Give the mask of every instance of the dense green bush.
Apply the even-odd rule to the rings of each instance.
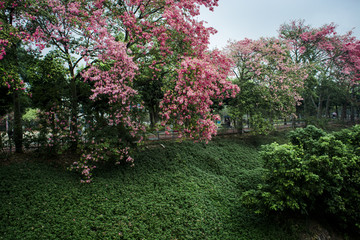
[[[344,129],[340,131],[333,133],[333,134],[337,139],[341,141],[347,145],[352,148],[353,151],[359,155],[360,155],[360,125],[357,125],[349,129]]]
[[[306,149],[306,148],[310,147],[321,137],[326,135],[326,134],[323,130],[319,129],[312,125],[310,125],[305,128],[299,128],[289,133],[290,141],[293,145],[296,145],[301,146]]]
[[[360,204],[360,158],[358,154],[360,141],[359,126],[334,134],[328,134],[313,126],[309,126],[304,129],[298,129],[290,134],[290,143],[281,145],[274,143],[264,146],[261,152],[261,156],[264,161],[264,167],[267,171],[265,175],[265,183],[252,190],[247,191],[242,194],[242,201],[245,205],[259,213],[280,212],[291,213],[298,212],[305,214],[314,213],[331,216],[339,219],[348,226],[356,226],[360,229],[360,215],[358,211]]]

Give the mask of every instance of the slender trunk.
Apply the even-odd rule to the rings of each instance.
[[[296,107],[296,116],[292,116],[292,127],[295,128],[296,128],[296,125],[297,123],[300,124],[300,120],[301,116],[300,108],[298,107]]]
[[[70,74],[70,109],[70,131],[72,132],[71,136],[71,140],[70,147],[72,151],[76,151],[79,137],[78,136],[78,125],[77,127],[78,121],[77,122],[78,114],[78,103],[77,88],[76,84],[75,67],[72,62],[71,59],[70,54],[71,53],[67,52],[68,58],[68,66]]]
[[[269,123],[273,126],[274,126],[274,122],[273,118],[272,114],[273,116],[272,112],[271,108],[272,110],[272,106],[270,104],[270,108],[268,109],[270,109],[269,114]]]
[[[250,118],[250,113],[247,113],[247,128],[250,129],[250,121],[249,116]]]
[[[336,118],[338,118],[339,115],[338,106],[337,104],[335,107]]]
[[[351,112],[350,119],[353,124],[355,121],[355,105],[354,107],[355,102],[354,99],[355,101],[354,87],[352,87],[351,90],[351,99],[350,104],[351,104],[350,108]]]
[[[154,118],[153,113],[149,108],[149,116],[150,122],[150,126],[152,129],[155,125],[154,124]]]
[[[70,119],[71,117],[70,125],[70,129],[72,132],[71,136],[73,137],[71,143],[71,150],[76,151],[78,143],[78,128],[77,123],[78,123],[77,119],[78,115],[77,102],[77,94],[76,83],[74,77],[71,80],[70,86],[71,90],[71,114]]]
[[[54,120],[51,122],[51,126],[53,135],[52,136],[52,140],[54,144],[53,146],[57,146],[58,144],[58,140],[57,138],[58,132],[56,128],[56,114],[54,113],[51,118]]]
[[[310,98],[314,108],[317,112],[318,114],[318,106],[315,102],[315,100],[314,99],[311,95]],[[309,116],[313,114],[314,114],[313,110],[310,109],[309,114]]]
[[[156,124],[159,120],[159,115],[157,110],[157,106],[155,105],[151,105],[153,106],[149,107],[150,122],[150,126],[153,127],[155,127]]]
[[[330,95],[328,95],[326,103],[325,112],[327,117],[330,118]]]
[[[346,116],[347,108],[347,104],[345,103],[343,103],[342,107],[341,120],[344,121],[345,121],[347,117]]]
[[[296,128],[296,118],[294,117],[292,117],[291,121],[292,125],[292,128]],[[298,115],[298,117],[299,117],[299,116]]]
[[[322,110],[322,101],[321,94],[318,99],[317,114],[317,119],[320,119],[321,118]]]
[[[352,103],[350,109],[351,110],[350,119],[353,124],[355,121],[355,108]]]
[[[10,117],[8,113],[6,121],[6,131],[8,135],[9,149],[10,154],[12,151],[12,145],[13,133],[13,129],[10,122]]]
[[[243,133],[244,131],[243,116],[242,114],[238,120],[237,122],[236,120],[236,127],[238,130],[238,132]]]
[[[23,151],[23,136],[22,121],[22,117],[20,105],[20,95],[18,90],[16,90],[13,95],[14,107],[14,133],[13,138],[14,136],[15,149],[16,153],[22,153]]]
[[[306,98],[304,98],[304,104],[303,102],[304,106],[303,115],[305,126],[306,128],[307,124],[307,120],[309,116],[308,111],[308,102]]]
[[[13,97],[14,117],[14,129],[13,136],[15,145],[15,149],[16,153],[22,153],[23,151],[23,138],[22,121],[22,117],[20,105],[20,91],[22,90],[14,89]],[[8,54],[10,62],[13,62],[14,66],[18,69],[19,69],[18,55],[17,52],[18,44],[20,44],[21,43],[16,43],[12,45],[10,50],[10,54]],[[11,9],[8,20],[10,25],[14,24],[13,23],[13,17],[14,9]]]

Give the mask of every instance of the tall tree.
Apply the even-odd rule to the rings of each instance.
[[[21,46],[22,40],[31,38],[31,31],[28,31],[30,22],[22,22],[22,17],[26,15],[30,16],[33,9],[28,7],[29,2],[31,1],[11,0],[9,1],[0,1],[0,67],[3,71],[3,74],[0,79],[0,85],[8,88],[8,94],[11,94],[13,101],[14,123],[14,132],[13,137],[14,139],[16,152],[20,153],[24,150],[22,148],[23,142],[23,134],[21,116],[22,116],[21,109],[21,103],[20,99],[24,89],[24,83],[20,76],[19,63],[20,61],[18,57],[19,47]]]
[[[35,41],[37,48],[51,47],[66,64],[68,86],[71,91],[70,99],[72,120],[74,123],[70,132],[75,136],[74,144],[79,141],[77,124],[79,113],[79,82],[83,80],[92,87],[90,99],[96,102],[106,103],[107,107],[99,112],[94,112],[86,119],[98,129],[93,131],[104,135],[99,138],[99,145],[104,146],[108,134],[114,139],[118,139],[116,143],[121,147],[116,150],[120,159],[130,159],[127,145],[120,143],[123,136],[129,135],[133,138],[138,138],[139,132],[144,128],[138,116],[144,105],[154,114],[162,116],[163,124],[172,124],[186,136],[209,140],[216,132],[215,124],[211,121],[216,117],[208,110],[213,103],[212,99],[221,99],[233,96],[238,92],[238,87],[226,80],[230,66],[228,60],[218,52],[211,52],[207,50],[210,34],[216,33],[214,29],[205,27],[203,23],[196,20],[195,16],[199,15],[200,6],[204,6],[212,10],[217,4],[218,0],[192,0],[188,1],[166,0],[128,0],[124,1],[104,0],[45,0],[37,4],[37,15],[23,15],[22,22],[36,22],[36,28],[29,41]],[[91,151],[90,156],[85,154],[80,167],[87,177],[91,169],[89,162],[97,162],[96,149],[89,147]],[[183,104],[184,95],[190,96],[187,104]],[[151,91],[156,92],[155,97],[151,97]],[[174,111],[174,105],[181,110]],[[109,130],[103,132],[104,127]]]
[[[242,91],[248,93],[245,97],[240,94],[237,98],[235,105],[231,107],[233,113],[239,114],[237,117],[241,119],[244,114],[250,114],[253,129],[257,131],[265,130],[272,125],[271,119],[293,115],[295,118],[295,109],[302,99],[300,92],[303,86],[303,82],[307,77],[306,71],[301,64],[292,61],[290,55],[291,47],[288,42],[274,38],[254,40],[247,39],[240,41],[230,42],[225,51],[234,60],[233,73]],[[266,124],[265,119],[269,119]],[[262,122],[263,126],[258,125]],[[255,98],[253,94],[256,94]]]
[[[303,63],[307,65],[309,74],[309,78],[305,83],[305,91],[303,92],[305,113],[307,114],[311,113],[311,109],[315,109],[317,118],[320,118],[324,113],[325,108],[328,113],[331,99],[337,97],[333,94],[337,92],[334,88],[346,87],[343,91],[348,91],[346,86],[351,86],[353,81],[346,69],[343,59],[347,58],[348,54],[344,49],[344,47],[355,40],[350,33],[343,35],[337,35],[335,24],[328,24],[318,28],[314,28],[308,25],[305,25],[304,21],[293,21],[288,24],[284,24],[279,28],[280,38],[289,40],[293,46],[292,56],[294,61]],[[347,109],[344,104],[343,109]]]

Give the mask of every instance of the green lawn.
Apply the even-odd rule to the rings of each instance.
[[[164,148],[158,144],[153,145],[137,154],[135,167],[121,166],[95,171],[93,184],[80,184],[79,175],[40,162],[17,163],[0,167],[0,239],[263,239],[298,239],[286,224],[252,214],[241,206],[239,198],[242,192],[261,182],[263,170],[254,141],[248,140],[254,144],[245,144],[243,140],[219,139],[208,144],[185,142],[181,143],[171,142],[162,142]]]

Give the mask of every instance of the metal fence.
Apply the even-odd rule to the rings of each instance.
[[[180,134],[176,131],[168,131],[168,133],[165,133],[165,131],[156,131],[151,133],[147,133],[145,136],[145,140],[151,141],[166,140],[174,140],[178,138]],[[219,128],[217,132],[217,136],[235,134],[245,134],[251,132],[251,128],[247,126],[243,127],[245,128],[240,129],[232,127],[224,128]],[[292,125],[292,123],[283,123],[285,122],[274,124],[274,129],[279,130],[294,127],[301,127],[305,125],[305,122],[301,121],[297,121],[295,125]]]
[[[175,140],[179,138],[179,132],[170,130],[166,132],[164,131],[160,131],[148,132],[143,136],[145,141],[152,141]],[[9,138],[9,137],[6,131],[0,131],[0,151],[7,152],[15,151],[13,139]],[[241,129],[232,127],[228,127],[224,126],[218,129],[217,136],[236,134],[246,134],[252,131],[250,127],[246,125]],[[24,138],[27,142],[26,149],[36,149],[42,146],[36,140],[29,143],[27,139],[36,139],[36,136],[30,136],[29,134],[35,135],[37,134],[24,131]],[[281,129],[293,127],[292,123],[279,122],[274,125],[275,129]],[[304,122],[297,121],[295,126],[300,127],[304,125]]]

